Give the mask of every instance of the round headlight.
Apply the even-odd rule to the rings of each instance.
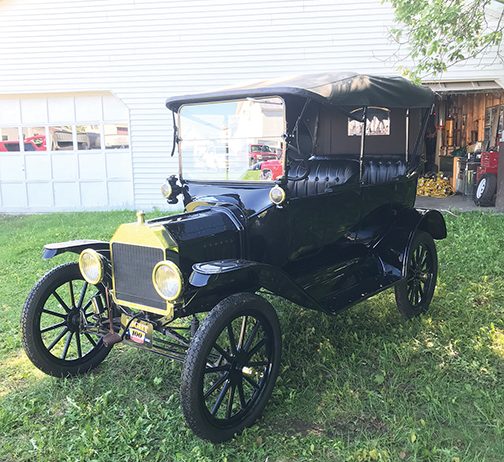
[[[104,260],[102,255],[92,249],[86,249],[81,252],[79,259],[79,268],[84,279],[89,283],[95,285],[102,281],[104,276]]]
[[[269,195],[270,200],[276,205],[281,205],[286,199],[286,194],[284,190],[280,186],[276,185],[270,190]]]
[[[163,196],[167,199],[170,197],[173,191],[173,190],[170,184],[169,184],[167,180],[161,187],[161,192]]]
[[[154,287],[160,296],[167,301],[172,301],[178,298],[182,292],[183,288],[183,278],[179,268],[178,268],[176,264],[170,261],[162,261],[157,263],[153,270],[152,277]]]

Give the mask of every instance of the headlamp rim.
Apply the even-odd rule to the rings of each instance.
[[[96,285],[102,282],[104,278],[105,268],[104,259],[103,255],[102,255],[95,250],[91,248],[85,248],[80,254],[78,263],[80,272],[86,282],[93,285]],[[82,257],[85,254],[89,254],[93,256],[98,261],[99,265],[99,272],[98,277],[94,280],[87,278],[83,270]]]
[[[164,300],[168,302],[171,302],[179,298],[182,293],[184,289],[184,281],[182,273],[180,269],[174,262],[167,260],[162,260],[155,265],[152,272],[152,282],[155,289],[159,296]],[[171,268],[175,272],[179,279],[179,287],[175,295],[170,297],[166,297],[159,289],[156,280],[155,276],[157,271],[161,266],[167,266]]]

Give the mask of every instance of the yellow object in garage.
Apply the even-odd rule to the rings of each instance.
[[[436,197],[438,198],[447,197],[454,194],[454,191],[451,184],[449,180],[441,174],[435,176],[423,177],[419,178],[417,188],[417,195],[420,196]]]

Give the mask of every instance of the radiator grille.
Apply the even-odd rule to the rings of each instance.
[[[159,296],[154,287],[152,281],[152,272],[154,267],[159,261],[164,260],[164,254],[162,249],[119,243],[112,243],[112,254],[115,294],[117,299],[125,302],[129,302],[155,308],[162,309],[166,309],[166,302]]]

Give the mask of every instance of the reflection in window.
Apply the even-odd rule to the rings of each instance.
[[[366,132],[366,136],[383,136],[390,135],[390,110],[385,108],[373,107],[368,107],[367,111]],[[363,119],[363,109],[359,108],[350,113],[356,118],[348,118],[348,136],[360,136],[362,132],[362,122],[359,121]]]
[[[127,148],[129,147],[128,130],[128,126],[127,122],[118,123],[111,124],[104,124],[104,133],[105,149],[114,149]]]
[[[55,151],[64,150],[70,150],[74,149],[73,143],[72,126],[53,126],[49,127],[50,149]]]
[[[19,133],[17,127],[10,127],[8,128],[0,128],[0,134],[1,138],[0,145],[0,152],[12,151],[17,152],[15,151],[20,151],[19,138]]]
[[[100,125],[77,125],[77,150],[86,150],[101,149],[101,144]]]
[[[180,139],[184,178],[190,179],[228,181],[250,181],[273,180],[283,176],[283,135],[285,128],[284,106],[281,98],[273,98],[239,100],[204,104],[186,105],[181,108],[179,121]]]
[[[45,128],[43,127],[23,127],[22,131],[25,144],[25,151],[43,151],[47,150]]]

